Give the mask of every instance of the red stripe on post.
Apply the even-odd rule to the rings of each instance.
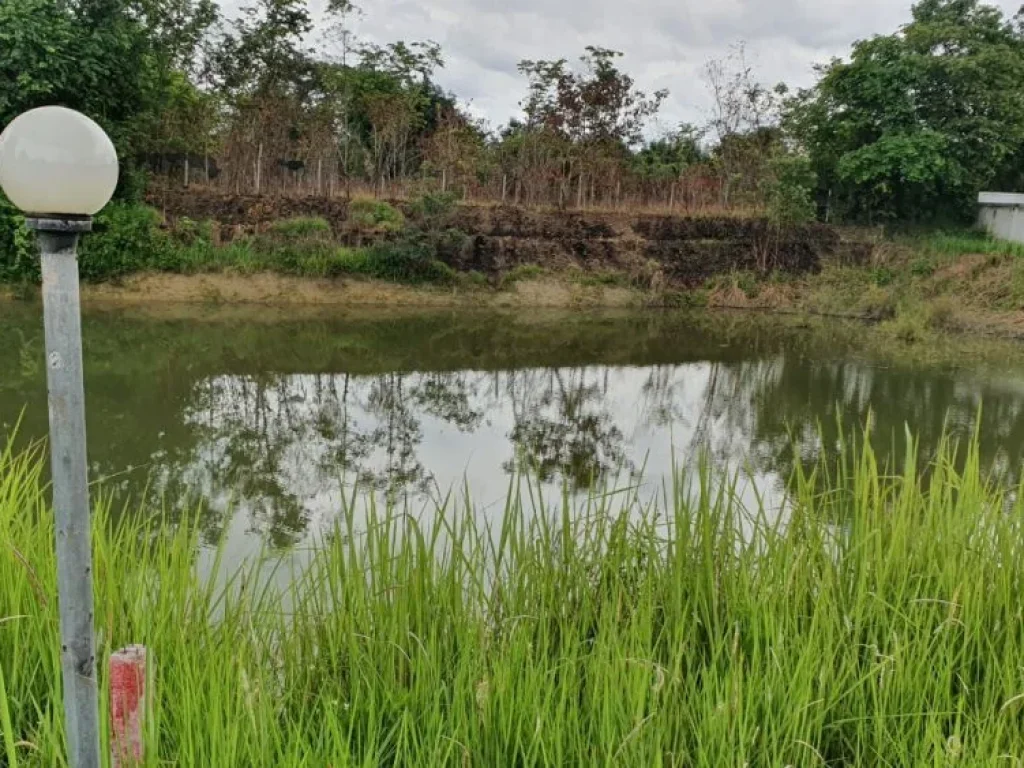
[[[145,716],[147,659],[146,648],[140,645],[133,645],[122,649],[110,656],[111,759],[113,768],[125,768],[141,764],[143,757],[143,725]]]

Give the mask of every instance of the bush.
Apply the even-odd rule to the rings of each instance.
[[[379,243],[369,248],[369,257],[371,262],[369,274],[380,279],[404,282],[451,282],[455,275],[454,271],[436,257],[436,247],[424,233],[416,232],[396,241]]]
[[[800,223],[814,220],[816,211],[813,194],[817,184],[817,178],[808,158],[799,155],[787,154],[779,154],[768,162],[768,173],[762,187],[769,218],[776,225]]]
[[[96,281],[113,279],[130,273],[160,266],[167,262],[172,246],[169,236],[160,228],[160,214],[153,209],[142,205],[112,202],[95,217],[93,233],[81,239],[79,250],[80,275],[83,279]]]
[[[924,257],[920,257],[913,262],[910,269],[912,275],[919,277],[931,277],[935,271],[935,266],[931,261]]]
[[[329,271],[331,262],[337,250],[329,224],[326,220],[316,217],[297,217],[273,223],[266,232],[253,238],[250,243],[256,258],[255,267],[288,274],[307,276],[325,276]]]
[[[272,223],[268,228],[267,232],[271,235],[280,238],[330,238],[333,234],[328,221],[320,217],[294,217]]]
[[[930,328],[942,331],[955,331],[959,329],[958,313],[955,303],[947,297],[943,297],[934,301],[929,307],[927,313],[927,323]]]
[[[348,217],[349,223],[359,229],[372,230],[383,232],[398,232],[404,227],[404,217],[402,213],[387,202],[363,198],[354,200],[349,204]]]
[[[452,192],[444,192],[442,193],[426,193],[415,199],[410,204],[410,213],[424,228],[439,228],[444,226],[457,206],[457,196]]]
[[[871,277],[874,284],[879,287],[884,287],[891,284],[895,278],[894,272],[886,267],[879,267],[871,271]]]
[[[40,282],[40,262],[32,233],[26,228],[24,218],[20,212],[0,192],[0,282]]]

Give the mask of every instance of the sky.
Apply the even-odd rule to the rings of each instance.
[[[852,41],[892,32],[909,19],[911,2],[903,0],[584,0],[355,0],[361,11],[349,24],[357,39],[377,43],[431,39],[441,44],[447,64],[436,78],[441,86],[455,94],[471,113],[497,127],[519,112],[518,104],[525,94],[525,80],[516,70],[520,59],[577,59],[590,44],[622,51],[621,67],[635,78],[638,87],[648,91],[666,88],[670,94],[651,133],[670,129],[681,122],[706,123],[709,100],[701,73],[708,60],[727,56],[731,47],[742,41],[760,82],[770,85],[782,81],[796,88],[814,83],[813,65],[848,54]],[[989,0],[1011,15],[1024,0]],[[244,0],[224,0],[224,14],[231,18]],[[309,6],[318,17],[326,0],[310,0]]]

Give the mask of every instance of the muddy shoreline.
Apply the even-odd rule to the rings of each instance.
[[[518,281],[508,287],[404,285],[382,281],[344,278],[318,279],[263,273],[244,275],[226,273],[180,274],[146,273],[107,283],[83,283],[81,289],[82,305],[89,307],[202,307],[206,310],[233,307],[264,307],[275,315],[290,311],[319,310],[333,312],[348,308],[420,311],[452,309],[535,310],[618,310],[691,308],[700,311],[720,311],[853,321],[885,329],[887,324],[869,313],[816,307],[807,299],[813,288],[797,284],[764,287],[754,299],[739,290],[726,289],[701,293],[659,292],[639,288],[582,283],[570,276],[551,275]],[[960,312],[956,326],[946,329],[949,335],[1024,341],[1024,313],[975,310]],[[0,301],[38,300],[38,287],[22,288],[0,285]]]

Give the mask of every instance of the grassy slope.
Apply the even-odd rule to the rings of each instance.
[[[739,274],[718,279],[707,286],[707,302],[712,306],[730,306],[852,316],[880,322],[884,330],[907,342],[926,341],[940,332],[956,331],[1014,337],[1024,337],[1024,246],[993,240],[975,232],[941,233],[899,237],[878,242],[870,266],[826,266],[820,274],[787,280],[758,280],[754,276]]]
[[[595,499],[584,516],[559,507],[549,523],[531,516],[528,489],[511,493],[501,530],[487,531],[454,502],[427,524],[382,509],[348,513],[307,574],[287,594],[259,589],[254,579],[237,578],[226,595],[197,581],[192,561],[197,531],[137,525],[110,532],[102,510],[96,525],[97,620],[103,656],[125,642],[144,642],[159,663],[147,764],[230,766],[653,765],[1010,765],[1024,743],[1024,646],[1020,602],[1024,564],[1019,527],[1024,500],[1005,513],[1006,496],[984,486],[973,458],[959,475],[941,451],[928,476],[886,477],[869,452],[847,453],[845,465],[794,478],[793,515],[785,527],[756,512],[747,518],[709,471],[691,497],[679,490],[668,499],[667,519],[630,503],[628,494]],[[51,520],[40,485],[38,456],[6,456],[0,459],[0,675],[0,765],[50,766],[60,762],[59,665]]]

